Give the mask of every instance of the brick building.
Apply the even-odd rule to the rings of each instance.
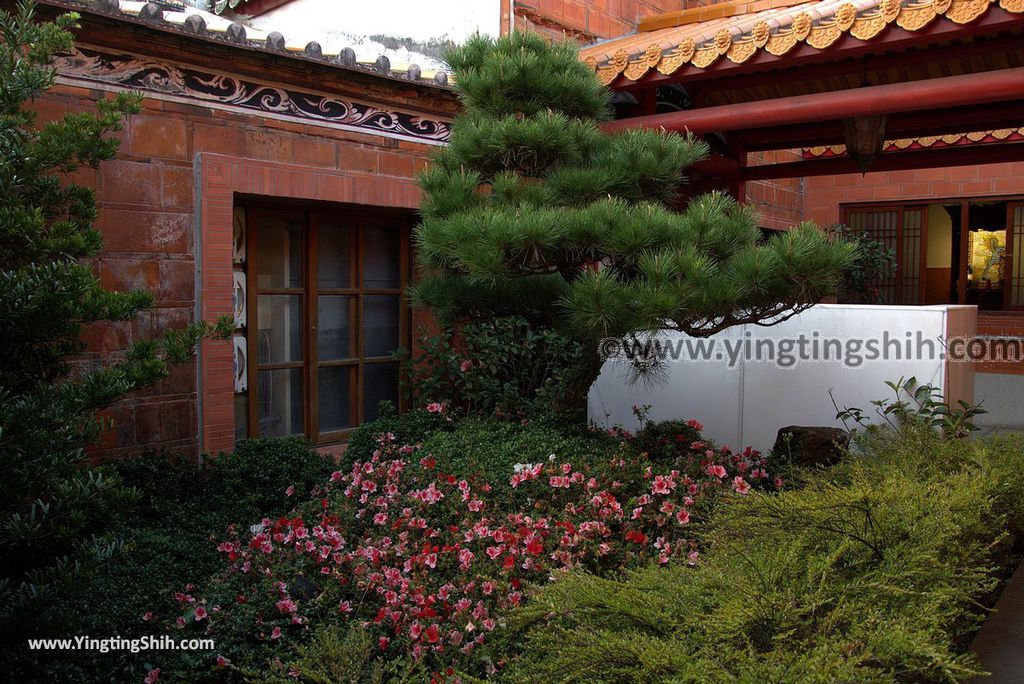
[[[316,43],[295,46],[279,34],[255,32],[225,18],[166,5],[97,0],[83,3],[41,2],[40,15],[72,9],[83,14],[75,52],[58,59],[59,84],[35,104],[43,121],[90,107],[113,90],[128,89],[144,93],[143,111],[127,120],[118,157],[75,178],[96,188],[105,249],[95,264],[104,286],[120,290],[145,289],[155,293],[156,308],[134,321],[87,329],[87,360],[115,354],[131,342],[195,320],[234,314],[239,328],[233,341],[204,343],[198,362],[176,368],[171,377],[110,409],[115,426],[102,447],[113,455],[151,446],[189,455],[231,449],[236,436],[304,434],[319,442],[337,442],[349,428],[372,416],[378,400],[398,397],[397,367],[388,354],[407,342],[412,323],[401,292],[411,273],[407,241],[420,194],[413,177],[436,145],[445,143],[456,102],[443,74],[380,59],[361,64],[352,49],[329,54]]]
[[[59,85],[36,104],[43,120],[85,108],[119,88],[142,91],[145,110],[126,123],[118,158],[77,178],[97,188],[106,249],[95,264],[105,285],[119,289],[143,288],[156,293],[157,308],[133,322],[89,329],[87,358],[105,358],[133,340],[197,319],[234,314],[239,327],[232,342],[206,342],[197,361],[110,411],[115,423],[102,448],[114,455],[152,446],[183,454],[218,453],[246,435],[302,434],[323,445],[339,444],[353,426],[372,417],[378,400],[398,397],[397,366],[388,353],[408,344],[415,324],[401,293],[412,274],[409,235],[420,196],[413,175],[445,140],[458,105],[443,72],[245,25],[244,11],[274,12],[287,1],[212,2],[209,13],[174,2],[39,0],[44,14],[73,9],[83,14],[76,50],[59,61]],[[614,90],[619,122],[720,112],[727,106],[761,103],[859,88],[1017,69],[1024,65],[1024,7],[1019,0],[864,0],[860,2],[773,0],[719,3],[684,0],[497,0],[487,5],[501,31],[530,30],[591,45],[580,54]],[[892,291],[906,301],[980,301],[982,331],[1024,333],[1014,308],[1024,305],[1024,282],[1019,266],[1024,226],[1012,223],[1024,191],[1024,142],[1015,147],[1024,118],[1019,94],[980,108],[974,101],[934,110],[895,111],[888,115],[887,146],[864,177],[841,146],[846,140],[836,115],[800,124],[762,124],[760,110],[726,126],[678,124],[708,136],[715,154],[691,174],[695,188],[726,187],[761,210],[763,229],[784,229],[802,220],[855,223],[900,247],[901,274]],[[966,274],[973,233],[991,229],[999,207],[1005,210],[1002,298],[967,284]],[[983,367],[997,385],[1024,373],[1020,365]]]
[[[695,131],[712,142],[713,157],[694,170],[697,183],[724,186],[761,210],[763,228],[782,229],[804,219],[825,226],[842,222],[891,246],[897,254],[897,275],[884,292],[889,302],[909,304],[977,304],[979,334],[1024,337],[1024,3],[1019,0],[886,0],[844,1],[755,0],[723,3],[645,18],[634,32],[581,49],[581,55],[623,103],[611,131],[636,126]],[[983,419],[991,427],[1023,427],[1024,364],[1017,362],[980,363],[974,394],[994,411]]]

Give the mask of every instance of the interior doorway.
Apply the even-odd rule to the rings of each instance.
[[[882,290],[886,303],[905,304],[974,304],[982,310],[995,311],[1024,308],[1024,198],[982,198],[924,202],[901,205],[879,205],[844,207],[844,221],[857,232],[864,232],[896,251],[897,267],[896,279]]]
[[[1008,201],[960,201],[962,202],[928,205],[929,230],[927,238],[924,299],[926,304],[948,304],[961,303],[977,305],[981,310],[1001,310],[1007,308],[1009,255],[1007,248],[1010,239]]]

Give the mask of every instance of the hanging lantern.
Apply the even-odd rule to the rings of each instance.
[[[863,175],[874,158],[883,151],[886,122],[886,117],[879,115],[851,117],[844,120],[845,141],[848,155],[856,161]]]

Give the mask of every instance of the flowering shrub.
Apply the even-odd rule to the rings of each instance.
[[[507,474],[509,498],[500,504],[485,476],[457,477],[422,447],[399,442],[385,432],[370,458],[332,475],[311,500],[283,518],[266,519],[249,531],[237,529],[218,547],[229,567],[206,600],[196,597],[191,589],[178,593],[177,629],[209,631],[222,644],[246,647],[222,656],[219,666],[245,670],[270,664],[282,674],[303,677],[302,667],[289,667],[280,660],[324,623],[356,623],[369,633],[380,658],[407,658],[440,673],[450,666],[484,675],[502,665],[488,659],[485,646],[507,610],[523,603],[527,584],[546,582],[555,570],[579,568],[605,575],[644,561],[696,563],[699,531],[711,501],[721,492],[747,493],[752,484],[767,480],[763,457],[752,449],[737,454],[696,439],[691,445],[694,468],[690,473],[658,466],[634,449],[629,435],[621,434],[605,457],[584,465],[563,461],[554,455],[540,462],[518,464]]]

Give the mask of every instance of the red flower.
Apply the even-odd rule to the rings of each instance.
[[[629,530],[625,536],[626,540],[637,544],[641,545],[645,544],[648,538],[645,534],[637,530]]]

